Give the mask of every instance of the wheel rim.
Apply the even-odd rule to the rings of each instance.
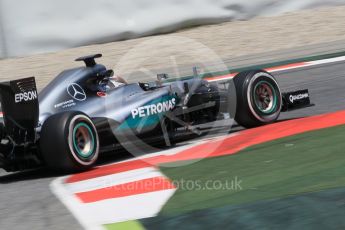
[[[276,92],[274,88],[269,82],[265,81],[262,81],[257,83],[254,89],[254,101],[256,106],[259,110],[261,112],[265,114],[269,114],[276,110],[277,104],[277,96]]]
[[[79,157],[83,159],[87,159],[91,157],[94,153],[95,147],[95,139],[92,131],[88,124],[81,122],[74,127],[73,132],[73,137],[72,135],[73,140],[73,144],[76,151]]]

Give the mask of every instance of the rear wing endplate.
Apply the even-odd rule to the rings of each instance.
[[[35,79],[34,77],[29,77],[31,78],[27,78],[0,83],[0,97],[1,107],[3,114],[5,130],[7,135],[11,137],[16,144],[19,144],[34,141],[35,139],[35,129],[38,125],[39,113],[38,93],[37,91]]]

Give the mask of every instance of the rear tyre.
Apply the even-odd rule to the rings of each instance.
[[[233,78],[236,90],[237,104],[235,119],[238,124],[244,127],[249,128],[255,127],[275,122],[279,117],[282,106],[282,95],[278,84],[275,78],[269,73],[263,70],[244,71]]]
[[[97,160],[99,155],[99,140],[96,128],[90,118],[82,112],[65,112],[63,113],[55,114],[47,119],[44,123],[41,131],[40,144],[40,148],[44,159],[47,166],[52,169],[66,171],[70,172],[83,171],[91,168]]]

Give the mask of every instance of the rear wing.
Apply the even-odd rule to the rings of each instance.
[[[6,82],[0,83],[0,97],[1,107],[3,114],[4,123],[5,129],[6,134],[13,139],[16,144],[20,144],[35,141],[35,129],[38,124],[39,114],[39,110],[38,95],[34,76],[29,78],[27,78]]]

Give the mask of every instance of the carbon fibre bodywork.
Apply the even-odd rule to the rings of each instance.
[[[2,102],[20,93],[22,98],[20,102],[12,102],[6,107],[3,102],[4,122],[2,129],[3,138],[9,137],[9,142],[1,146],[1,166],[8,171],[15,171],[45,165],[38,145],[40,138],[40,131],[45,121],[52,115],[69,111],[80,111],[88,115],[92,120],[97,130],[102,148],[107,149],[119,140],[116,136],[133,135],[141,137],[149,137],[154,134],[162,136],[161,131],[161,122],[167,113],[171,113],[183,108],[183,100],[191,89],[199,97],[190,96],[188,103],[194,105],[198,103],[213,102],[212,106],[199,109],[214,110],[213,115],[216,116],[220,101],[220,95],[217,88],[198,78],[188,80],[162,84],[135,83],[131,84],[124,84],[118,87],[109,87],[109,72],[104,65],[97,64],[94,59],[100,56],[93,55],[76,59],[80,61],[84,61],[86,66],[63,71],[40,92],[37,97],[27,98],[23,96],[30,92],[36,92],[35,82],[33,78],[19,80],[1,84],[3,90],[1,94]],[[11,86],[18,84],[28,84],[29,81],[32,88],[17,90]],[[13,120],[19,121],[28,120],[27,125],[20,125]],[[14,127],[11,134],[9,127]],[[28,132],[32,137],[28,139]],[[19,113],[23,116],[16,117]]]
[[[80,58],[76,61],[83,61],[85,66],[63,71],[38,94],[34,78],[27,78],[8,82],[0,83],[0,98],[4,121],[0,128],[0,166],[8,171],[15,171],[44,166],[51,155],[47,155],[47,151],[42,151],[40,141],[46,137],[54,138],[52,129],[47,135],[41,135],[44,131],[45,124],[52,124],[52,118],[70,112],[81,112],[87,117],[95,128],[95,133],[99,140],[101,153],[115,148],[116,144],[133,141],[133,137],[148,140],[154,136],[164,140],[169,145],[170,134],[182,126],[185,130],[194,131],[194,126],[226,118],[235,118],[234,114],[240,109],[242,114],[252,116],[242,105],[236,108],[237,99],[236,92],[245,89],[244,85],[248,83],[251,71],[239,74],[245,81],[235,84],[230,81],[224,84],[210,83],[198,77],[196,70],[194,68],[194,78],[169,82],[161,81],[166,75],[159,75],[156,82],[152,83],[115,84],[111,82],[113,71],[94,61],[102,55],[92,55]],[[278,84],[275,88],[271,87],[270,91],[274,90],[275,101],[282,102],[274,106],[277,120],[280,112],[307,107],[311,105],[308,90],[304,90],[281,94]],[[259,91],[249,97],[248,101],[258,98],[264,104],[267,97]],[[268,72],[255,71],[262,77],[274,79]],[[67,136],[67,132],[60,132],[59,138]],[[45,144],[45,149],[50,151],[50,145]],[[266,124],[260,121],[257,126]],[[46,153],[44,158],[42,152]],[[65,143],[64,139],[61,143]]]

